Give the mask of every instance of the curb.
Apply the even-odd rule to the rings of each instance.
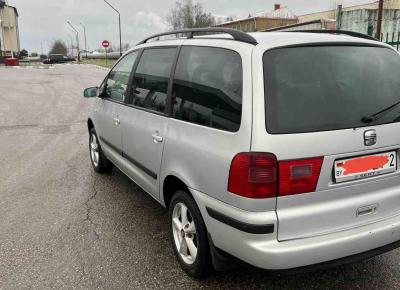
[[[110,69],[108,68],[93,64],[82,64],[85,65],[89,66],[102,70],[109,71]]]

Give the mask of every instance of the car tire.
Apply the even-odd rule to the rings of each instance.
[[[105,156],[101,148],[96,132],[94,128],[91,128],[89,132],[89,150],[91,163],[95,172],[102,173],[104,173],[109,172],[112,168],[112,164]]]
[[[201,278],[206,276],[211,268],[210,257],[210,253],[207,234],[207,230],[200,212],[194,200],[186,191],[178,190],[173,196],[169,208],[169,221],[172,245],[175,256],[181,267],[190,275],[195,278]]]

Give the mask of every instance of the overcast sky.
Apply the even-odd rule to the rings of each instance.
[[[80,21],[87,27],[87,41],[90,49],[94,49],[100,46],[102,39],[109,39],[113,45],[118,45],[118,18],[116,13],[102,0],[7,0],[8,4],[17,7],[19,15],[19,27],[21,43],[21,48],[25,48],[29,51],[41,52],[41,41],[45,54],[54,39],[60,39],[66,42],[69,38],[76,37],[66,23],[69,19],[81,32]],[[165,19],[168,12],[174,4],[176,0],[108,0],[121,12],[122,26],[122,36],[123,42],[134,44],[144,37],[167,29]],[[205,10],[217,15],[229,15],[241,17],[259,12],[272,10],[274,3],[278,3],[289,8],[297,15],[330,9],[340,2],[345,6],[371,2],[374,0],[281,0],[200,0]],[[80,40],[83,44],[83,32]]]

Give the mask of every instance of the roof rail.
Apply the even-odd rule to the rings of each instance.
[[[194,28],[178,30],[167,32],[162,33],[151,36],[139,42],[137,45],[146,43],[148,40],[159,37],[168,35],[181,34],[188,34],[187,38],[189,39],[193,38],[194,34],[197,33],[224,33],[228,34],[232,36],[234,40],[251,44],[256,45],[258,44],[255,38],[244,32],[237,30],[228,28],[208,27],[206,28]]]
[[[350,36],[360,38],[371,40],[378,41],[377,39],[373,37],[366,34],[351,31],[341,30],[294,30],[290,31],[281,31],[284,32],[297,32],[312,33],[337,34],[341,34]]]

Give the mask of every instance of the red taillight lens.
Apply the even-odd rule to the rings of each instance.
[[[323,157],[295,160],[286,160],[277,162],[275,155],[268,153],[239,153],[232,161],[230,169],[228,184],[228,191],[241,196],[249,198],[271,198],[277,196],[278,188],[279,183],[279,196],[284,196],[310,192],[315,192],[323,161]],[[278,163],[279,165],[279,182],[278,180]]]
[[[250,198],[267,198],[276,197],[277,193],[277,163],[276,158],[273,154],[265,153],[239,153],[232,161],[230,169],[228,185],[228,191],[238,195]]]
[[[297,160],[279,161],[279,195],[282,196],[291,195],[309,192],[314,192],[316,188],[320,173],[323,161],[323,157],[316,158],[312,158],[308,159]]]

